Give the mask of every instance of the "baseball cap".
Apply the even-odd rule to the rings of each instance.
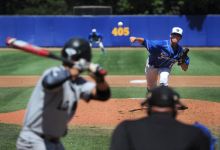
[[[93,27],[92,32],[96,32],[96,29],[94,28]]]
[[[172,30],[171,34],[178,34],[182,36],[183,32],[183,29],[179,27],[173,27]]]
[[[149,107],[153,106],[166,107],[170,107],[174,108],[177,107],[177,109],[182,110],[184,110],[188,108],[189,107],[187,107],[181,103],[179,99],[180,99],[180,95],[175,91],[171,88],[167,86],[160,86],[153,89],[148,93],[146,103],[148,106]]]

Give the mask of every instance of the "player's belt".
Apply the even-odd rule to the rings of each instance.
[[[34,133],[43,139],[53,143],[57,143],[60,142],[60,138],[48,136],[49,135],[40,134],[36,132],[33,131]]]
[[[51,142],[56,143],[60,142],[60,138],[57,138],[49,136],[43,135],[39,135],[40,137],[46,140]]]
[[[150,65],[151,67],[156,68],[161,68],[158,66],[154,65]]]
[[[156,68],[161,68],[157,65],[154,65],[148,62],[147,62],[149,66],[149,67]]]

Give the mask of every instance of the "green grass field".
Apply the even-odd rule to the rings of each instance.
[[[106,69],[107,69],[110,75],[144,75],[144,69],[147,55],[145,50],[140,50],[134,49],[136,50],[121,51],[123,50],[117,51],[108,51],[107,55],[103,55],[98,51],[93,51],[93,62],[99,63]],[[29,54],[18,51],[1,51],[0,56],[0,75],[40,75],[48,67],[61,64],[59,61],[56,61],[45,58],[43,58]],[[181,71],[180,67],[175,66],[172,74],[175,75],[220,75],[220,60],[219,62],[220,55],[220,51],[212,50],[205,51],[190,51],[189,55],[191,59],[191,64],[189,70],[186,72]],[[60,53],[56,51],[57,56]]]
[[[111,132],[112,134],[112,129],[108,129],[92,127],[73,127],[69,129],[69,131],[68,136],[62,139],[62,141],[64,145],[67,150],[105,150],[109,149],[110,140]],[[0,149],[3,150],[14,150],[16,149],[15,144],[21,127],[16,125],[12,125],[4,124],[0,123]]]
[[[33,89],[34,88],[0,88],[0,113],[3,112],[9,112],[17,110],[24,109],[26,106],[29,98]],[[220,102],[220,88],[216,88],[212,87],[214,88],[175,88],[181,95],[182,98],[187,98],[205,100],[211,101]],[[146,90],[145,88],[141,88],[123,87],[124,88],[117,87],[113,87],[112,90],[112,98],[143,98],[145,95]]]
[[[67,150],[108,150],[109,148],[111,137],[112,129],[108,129],[92,127],[73,127],[69,129],[68,134],[65,138],[61,139],[66,149]],[[16,125],[12,125],[4,124],[0,123],[0,149],[3,150],[12,150],[16,149],[15,143],[21,127]],[[216,137],[219,134],[215,133]],[[218,146],[220,143],[219,141]]]
[[[101,64],[108,71],[110,75],[144,75],[144,68],[147,55],[145,49],[123,50],[125,48],[119,48],[112,51],[108,51],[107,55],[102,55],[100,51],[93,51],[93,62]],[[62,64],[58,61],[50,60],[46,58],[42,58],[18,51],[11,51],[6,49],[0,51],[0,75],[41,75],[45,69],[52,66]],[[67,150],[107,150],[109,146],[112,129],[106,129],[94,127],[71,127],[67,136],[63,140],[65,146]],[[220,76],[220,50],[211,50],[207,48],[207,50],[203,48],[200,52],[200,50],[190,51],[189,55],[191,59],[190,69],[186,72],[181,71],[178,66],[174,66],[173,75],[194,75],[202,76],[200,75],[213,76]],[[28,100],[33,89],[33,87],[26,88],[0,88],[0,113],[13,111],[25,108]],[[220,88],[210,87],[212,88],[203,87],[199,88],[174,88],[180,93],[182,98],[198,99],[211,101],[220,102]],[[9,125],[0,123],[0,150],[10,150],[15,149],[15,143],[21,126]],[[145,94],[145,88],[134,88],[130,87],[126,88],[114,87],[112,90],[112,98],[143,98]],[[215,134],[219,136],[220,129],[217,129]],[[60,53],[55,50],[56,55]]]

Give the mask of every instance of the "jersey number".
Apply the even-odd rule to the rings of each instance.
[[[113,36],[128,36],[130,34],[129,27],[116,27],[114,28],[113,28],[112,32]]]

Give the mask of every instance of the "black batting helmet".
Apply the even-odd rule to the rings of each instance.
[[[62,57],[63,57],[71,61],[78,61],[80,59],[84,59],[88,62],[92,61],[91,60],[91,48],[89,44],[86,39],[80,38],[72,38],[66,42],[61,52]],[[64,65],[69,65],[64,63],[66,62],[63,62]]]

